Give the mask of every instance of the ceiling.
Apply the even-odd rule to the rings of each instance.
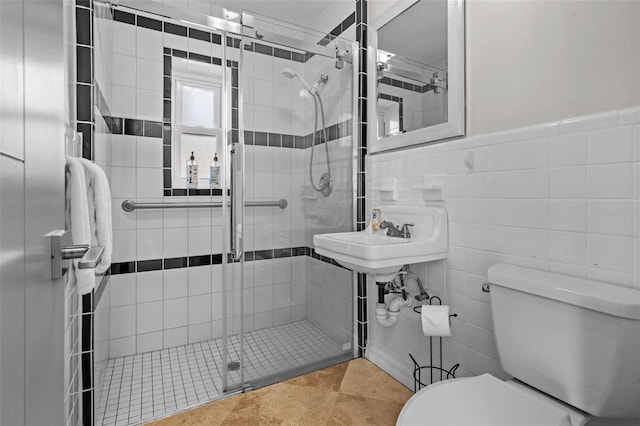
[[[423,0],[418,2],[401,14],[382,27],[378,34],[378,45],[381,49],[421,63],[429,66],[447,56],[447,0]]]
[[[313,29],[325,30],[326,25],[319,21],[326,15],[327,19],[331,19],[331,15],[341,16],[333,22],[330,22],[330,27],[332,28],[349,14],[355,10],[355,2],[352,0],[209,0],[209,2],[235,12],[240,12],[246,10]],[[331,8],[336,12],[331,14]]]

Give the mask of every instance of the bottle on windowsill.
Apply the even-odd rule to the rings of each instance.
[[[194,156],[194,152],[191,152],[191,155],[189,159],[186,164],[187,174],[187,184],[189,188],[197,188],[198,178],[198,163]]]
[[[210,188],[215,189],[221,189],[220,174],[220,169],[221,169],[217,155],[215,152],[213,160],[210,165],[210,179],[209,177]]]

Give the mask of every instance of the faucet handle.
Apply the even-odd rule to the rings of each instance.
[[[409,238],[410,236],[409,227],[412,227],[416,225],[413,223],[409,223],[411,224],[405,224],[402,226],[401,231],[403,235],[405,238]]]

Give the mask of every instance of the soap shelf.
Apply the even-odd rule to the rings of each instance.
[[[385,179],[372,182],[372,186],[371,191],[379,193],[379,199],[384,200],[397,200],[397,192],[398,194],[397,185],[397,178],[391,178],[389,179]]]
[[[429,337],[429,365],[425,366],[420,366],[414,357],[410,353],[409,355],[414,365],[413,378],[414,376],[414,393],[426,386],[434,383],[434,373],[440,375],[440,380],[455,378],[455,373],[461,364],[458,363],[453,365],[451,369],[447,370],[443,368],[442,363],[443,354],[442,351],[442,337],[438,337],[439,341],[439,365],[434,367],[433,358],[433,337]],[[429,305],[432,305],[436,300],[438,305],[442,304],[441,299],[437,296],[433,296],[429,298]],[[428,371],[430,374],[430,383],[424,383],[422,380],[422,373]],[[422,305],[413,308],[414,312],[421,314]],[[449,321],[451,317],[457,317],[457,313],[449,314]]]
[[[413,189],[422,190],[423,194],[423,199],[427,201],[434,200],[442,200],[443,198],[444,183],[445,177],[443,173],[439,175],[428,175],[423,177],[423,184],[415,185],[414,184]]]

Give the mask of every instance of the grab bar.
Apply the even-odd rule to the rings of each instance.
[[[132,200],[125,200],[122,204],[122,209],[127,212],[131,212],[135,210],[148,209],[158,209],[181,208],[220,208],[223,206],[222,202],[199,202],[187,203],[183,202],[167,203],[139,203]],[[282,199],[275,201],[248,201],[243,204],[247,207],[278,207],[283,210],[287,207],[288,203],[286,199]]]

